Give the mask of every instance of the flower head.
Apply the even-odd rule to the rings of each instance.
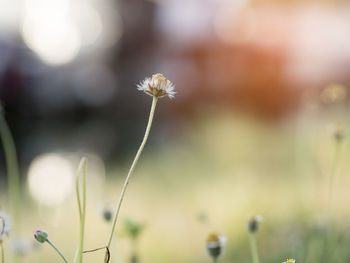
[[[35,238],[39,243],[43,243],[47,241],[48,239],[48,233],[45,231],[41,230],[37,230],[34,232],[34,236]]]
[[[210,233],[207,238],[206,247],[208,255],[214,258],[216,258],[221,255],[224,245],[226,241],[226,237],[222,235],[216,234],[218,233],[212,232],[214,233]]]
[[[4,236],[9,236],[11,230],[11,226],[12,226],[11,222],[8,216],[4,211],[0,211],[0,241],[2,241]]]
[[[254,233],[258,230],[259,226],[259,222],[260,224],[263,220],[262,216],[258,215],[254,216],[248,221],[248,223],[247,228],[249,232]]]
[[[282,263],[295,263],[295,259],[287,259],[287,260]]]
[[[110,222],[112,220],[114,211],[114,208],[112,203],[108,201],[105,201],[99,204],[97,209],[99,214],[101,214],[101,215],[106,222]]]
[[[170,98],[174,98],[175,93],[174,88],[174,84],[167,79],[162,75],[162,74],[159,73],[152,75],[152,78],[145,78],[141,83],[137,85],[138,89],[138,90],[142,91],[151,96],[154,96],[159,98],[162,97],[167,96]]]

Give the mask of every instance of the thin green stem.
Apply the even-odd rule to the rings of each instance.
[[[2,141],[5,157],[7,172],[9,193],[11,210],[15,223],[18,224],[19,216],[18,214],[20,210],[17,206],[20,202],[20,181],[19,174],[18,161],[17,154],[14,141],[10,130],[3,115],[2,110],[0,104],[0,136]]]
[[[334,178],[336,173],[336,169],[339,161],[339,155],[340,151],[341,141],[336,140],[335,142],[335,146],[334,153],[329,176],[328,188],[328,192],[326,210],[326,228],[324,238],[324,246],[322,258],[322,262],[327,262],[328,260],[328,249],[329,238],[331,234],[331,226],[330,222],[331,212],[331,207],[333,191]]]
[[[117,204],[116,210],[108,240],[107,245],[109,249],[113,238],[113,233],[114,233],[120,210],[124,197],[130,178],[130,177],[134,170],[140,156],[147,141],[152,124],[153,119],[156,106],[158,98],[155,96],[153,96],[153,99],[148,122],[146,130],[141,144],[137,152],[129,171],[123,186],[118,203]],[[106,261],[106,256],[105,258],[105,263]]]
[[[308,256],[310,245],[311,238],[310,234],[307,234],[306,240],[305,241],[302,247],[302,252],[300,256],[301,260],[301,263],[303,263],[308,262],[305,260],[309,257]]]
[[[137,243],[138,239],[136,238],[132,238],[132,247],[131,258],[130,262],[133,263],[138,263],[139,259],[138,261],[138,241]]]
[[[52,248],[54,248],[54,250],[58,253],[65,263],[68,263],[67,259],[65,257],[61,251],[48,239],[45,241],[50,245],[51,245]]]
[[[82,263],[83,253],[84,235],[85,231],[85,227],[86,207],[86,182],[87,166],[87,162],[85,158],[82,158],[77,172],[76,183],[76,191],[78,206],[80,221],[80,228],[79,241],[74,260],[74,263]],[[80,178],[82,174],[82,184],[83,188],[82,193],[82,198],[81,200],[80,193]]]
[[[253,263],[259,263],[259,256],[257,247],[256,238],[254,233],[249,233],[249,239],[251,251]]]
[[[76,185],[75,183],[76,189],[76,195],[78,206],[79,215],[79,219],[83,218],[82,217],[82,206],[80,196],[80,176],[81,170],[79,167],[78,170],[76,178]]]
[[[5,263],[5,259],[4,252],[3,243],[4,242],[0,241],[0,245],[1,255],[1,262],[4,263]]]
[[[334,179],[336,172],[337,165],[339,160],[339,155],[341,142],[337,141],[335,143],[335,147],[333,159],[329,177],[328,193],[327,202],[327,221],[329,220],[330,216],[331,205],[332,199],[333,189]]]

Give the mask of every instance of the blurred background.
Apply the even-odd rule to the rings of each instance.
[[[21,183],[21,224],[14,228],[14,234],[5,245],[8,250],[25,249],[19,262],[59,262],[54,251],[45,245],[31,247],[33,230],[46,229],[52,239],[72,260],[78,237],[78,216],[74,192],[74,176],[81,155],[88,157],[88,210],[85,249],[104,246],[110,225],[102,219],[100,208],[115,204],[127,172],[144,132],[152,99],[136,90],[136,84],[155,73],[162,73],[175,84],[177,93],[174,100],[160,99],[149,140],[130,184],[121,213],[121,222],[115,247],[112,252],[112,262],[129,262],[135,245],[130,241],[122,219],[130,218],[145,225],[137,243],[139,262],[211,262],[205,251],[205,239],[210,230],[220,232],[227,237],[226,249],[219,262],[251,262],[246,224],[251,215],[260,214],[265,218],[257,237],[262,262],[280,262],[292,256],[299,262],[321,262],[328,183],[335,151],[335,142],[330,127],[339,122],[346,132],[349,122],[349,100],[347,94],[350,78],[350,2],[344,0],[62,0],[0,0],[0,98],[4,115],[14,137],[19,160]],[[332,262],[350,261],[349,212],[349,144],[345,138],[337,161],[331,210],[337,249]],[[5,157],[0,151],[0,207],[6,211],[8,205]],[[85,262],[102,262],[103,251],[85,255]]]

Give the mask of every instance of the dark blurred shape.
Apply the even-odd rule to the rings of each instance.
[[[312,90],[319,90],[329,83],[340,82],[346,87],[350,82],[348,70],[350,63],[350,53],[341,47],[350,43],[350,37],[344,34],[347,29],[349,15],[338,6],[332,9],[326,3],[307,5],[299,4],[292,6],[281,2],[275,3],[242,1],[176,0],[158,1],[124,0],[117,3],[109,1],[102,4],[85,3],[83,15],[76,17],[83,39],[78,51],[63,64],[50,64],[47,58],[55,59],[57,54],[39,53],[55,50],[55,45],[49,48],[29,28],[17,28],[18,32],[0,35],[0,99],[4,102],[7,119],[14,135],[22,162],[25,167],[38,154],[55,151],[71,152],[80,149],[95,152],[106,161],[124,157],[126,152],[136,147],[144,125],[149,99],[136,91],[136,84],[146,77],[158,72],[164,74],[175,83],[177,94],[175,100],[160,105],[161,109],[157,115],[158,123],[166,128],[160,130],[168,136],[176,135],[177,120],[190,120],[197,111],[222,107],[242,111],[247,111],[263,119],[280,120],[297,111],[303,94]],[[90,35],[83,22],[90,17],[94,17],[94,31]],[[29,18],[37,13],[35,2],[26,12],[27,23],[32,22]],[[52,7],[45,5],[48,14],[53,11]],[[105,45],[98,41],[99,36],[106,41]],[[111,27],[111,21],[115,22],[115,33]],[[48,15],[44,13],[42,18],[47,19]],[[73,13],[80,9],[76,5]],[[44,31],[48,28],[38,28]]]

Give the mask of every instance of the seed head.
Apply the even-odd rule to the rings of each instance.
[[[226,237],[213,232],[214,233],[210,233],[207,238],[206,247],[208,255],[214,258],[216,258],[222,254],[223,248],[226,241]]]
[[[258,215],[257,215],[255,216],[254,216],[248,221],[247,228],[249,232],[253,233],[257,232],[259,227],[259,222],[260,224],[263,220],[262,216]]]
[[[39,243],[43,243],[47,241],[48,239],[48,233],[45,231],[41,230],[37,230],[34,232],[34,236],[35,238]]]
[[[103,212],[103,216],[104,220],[108,222],[111,221],[113,215],[111,210],[106,210]]]
[[[6,212],[2,211],[0,211],[0,243],[3,240],[4,236],[9,236],[12,226],[11,220],[9,218]]]
[[[154,75],[152,75],[152,78],[145,78],[141,83],[137,85],[138,89],[138,90],[142,91],[151,96],[156,96],[154,97],[160,98],[166,96],[170,98],[174,98],[175,93],[174,88],[174,84],[167,79],[166,79],[162,74],[158,73]]]
[[[99,204],[97,208],[98,213],[101,214],[101,215],[106,222],[110,222],[112,220],[114,211],[113,205],[112,203],[108,201],[104,201]]]

